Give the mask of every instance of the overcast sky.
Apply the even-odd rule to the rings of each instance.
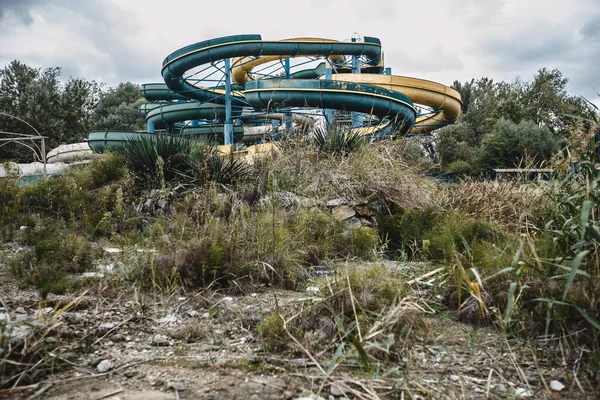
[[[125,80],[140,83],[162,81],[160,71],[163,58],[182,46],[220,36],[247,33],[260,33],[264,40],[311,36],[342,40],[350,38],[354,33],[381,38],[387,65],[392,67],[393,74],[425,78],[446,84],[486,76],[496,80],[531,79],[539,68],[559,68],[570,81],[569,90],[572,94],[583,95],[598,103],[594,89],[600,91],[600,0],[429,0],[425,1],[383,0],[245,0],[214,1],[182,0],[0,0],[0,67],[16,59],[37,67],[61,66],[65,76],[82,77],[113,85]]]

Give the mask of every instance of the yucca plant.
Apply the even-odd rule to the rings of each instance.
[[[163,179],[169,181],[182,172],[186,171],[189,167],[186,163],[186,157],[190,152],[195,141],[189,138],[157,134],[155,135],[141,135],[133,140],[126,141],[123,153],[125,157],[127,165],[137,176],[145,180],[152,186],[154,186]]]
[[[346,154],[359,149],[365,142],[364,136],[360,134],[360,132],[350,129],[337,128],[329,130],[328,130],[322,128],[314,130],[312,139],[314,144],[320,151],[331,154]]]

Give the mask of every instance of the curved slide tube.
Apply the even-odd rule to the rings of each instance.
[[[365,42],[343,42],[321,39],[316,41],[312,39],[294,39],[286,41],[262,41],[261,35],[237,35],[214,39],[197,43],[183,48],[174,52],[163,60],[162,75],[168,87],[174,92],[183,94],[188,97],[202,102],[211,101],[220,103],[225,101],[222,97],[214,98],[213,92],[193,84],[184,78],[184,74],[193,68],[228,58],[276,56],[277,59],[287,56],[295,57],[306,56],[321,56],[325,57],[349,55],[354,56],[367,56],[373,65],[379,64],[381,56],[381,45],[378,39],[365,37]],[[237,107],[245,104],[237,97],[232,97],[232,104]],[[243,68],[244,64],[239,62],[240,71],[244,74]]]
[[[461,113],[462,103],[460,94],[455,90],[438,83],[426,80],[415,78],[399,76],[364,74],[333,74],[332,79],[337,82],[357,82],[371,85],[402,93],[409,97],[414,103],[421,104],[432,108],[434,112],[428,115],[417,118],[414,126],[409,133],[413,134],[427,133],[456,121]]]
[[[406,133],[415,124],[416,112],[410,99],[401,93],[371,85],[366,85],[358,83],[320,80],[270,79],[247,82],[245,92],[248,102],[256,108],[264,109],[282,107],[303,107],[330,108],[367,113],[377,116],[381,119],[390,118],[402,133]]]

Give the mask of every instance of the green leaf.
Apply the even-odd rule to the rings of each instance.
[[[590,225],[590,230],[592,235],[596,240],[600,242],[600,230],[597,225]]]
[[[538,298],[534,300],[536,301],[543,302],[551,304],[556,304],[561,305],[570,306],[576,309],[584,319],[590,323],[595,329],[600,330],[600,322],[593,317],[588,314],[584,309],[576,305],[571,302],[566,301],[562,301],[546,298]]]
[[[568,277],[566,281],[562,300],[566,300],[567,295],[573,283],[575,276],[577,273],[584,258],[589,252],[588,250],[578,253],[577,255],[573,260],[571,264],[571,270]]]
[[[517,282],[512,282],[509,287],[509,293],[506,310],[505,312],[504,323],[505,326],[509,326],[510,320],[511,315],[515,305],[515,294],[517,286]]]
[[[588,200],[587,200],[583,202],[581,220],[581,240],[583,241],[585,238],[585,236],[587,229],[589,218],[590,213],[592,208],[592,201]]]

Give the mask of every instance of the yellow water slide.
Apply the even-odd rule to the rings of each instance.
[[[435,111],[431,114],[423,116],[417,118],[415,125],[411,132],[412,134],[427,133],[453,122],[457,120],[461,113],[462,104],[460,95],[457,91],[442,84],[417,78],[388,75],[364,74],[334,74],[332,79],[336,81],[342,81],[368,84],[385,88],[391,90],[401,92],[407,96],[415,103],[430,107]]]
[[[371,74],[334,74],[332,78],[336,81],[352,82],[373,85],[402,93],[410,98],[415,103],[429,107],[434,110],[429,114],[418,117],[414,126],[410,133],[415,134],[427,133],[456,121],[461,113],[462,104],[460,94],[455,90],[442,84],[427,80],[409,77],[389,75]],[[255,79],[252,73],[253,69],[259,65],[292,57],[293,56],[263,56],[261,57],[239,57],[234,59],[232,65],[232,77],[234,82],[242,84]],[[321,38],[295,38],[281,41],[289,43],[313,43],[317,42],[334,43],[339,41]],[[370,134],[384,126],[361,128],[364,134]],[[343,56],[331,55],[329,58],[330,62],[338,62],[343,61]],[[379,65],[383,67],[383,56]]]

